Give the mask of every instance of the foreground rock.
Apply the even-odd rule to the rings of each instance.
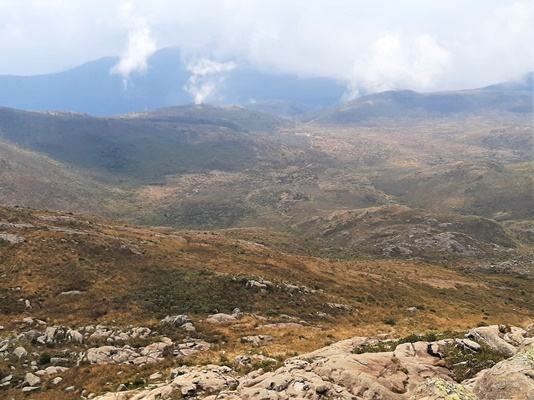
[[[158,388],[111,393],[95,398],[100,400],[123,399],[141,400],[199,398],[211,400],[263,399],[268,400],[297,399],[321,400],[326,399],[436,400],[440,399],[481,400],[513,399],[532,400],[534,391],[534,345],[532,341],[533,326],[526,329],[493,326],[473,329],[466,335],[474,339],[449,339],[433,342],[400,343],[391,351],[359,353],[363,346],[389,343],[376,339],[360,337],[349,339],[301,356],[287,359],[283,366],[272,372],[265,372],[261,369],[240,377],[230,368],[211,365],[200,367],[182,367],[172,371],[168,380]],[[475,378],[459,383],[454,381],[452,371],[447,368],[443,355],[448,346],[455,346],[473,354],[482,351],[481,343],[489,347],[492,342],[499,352],[506,351],[515,355],[479,373]],[[237,364],[242,365],[242,356],[236,358]]]
[[[534,348],[523,352],[519,353],[509,359],[500,362],[490,369],[481,372],[474,381],[473,390],[480,400],[506,399],[525,400],[534,400]]]

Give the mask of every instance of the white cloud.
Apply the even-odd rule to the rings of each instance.
[[[388,34],[375,41],[368,53],[364,53],[357,58],[354,64],[349,86],[352,88],[352,95],[348,95],[348,99],[357,97],[359,88],[374,92],[396,89],[408,89],[424,91],[432,88],[441,75],[445,72],[449,64],[450,55],[448,51],[438,45],[434,38],[427,35],[403,40],[398,35]]]
[[[133,13],[133,7],[131,2],[124,2],[120,7],[123,18],[131,27],[128,36],[128,43],[127,48],[123,53],[119,61],[110,71],[111,74],[118,74],[122,76],[124,87],[127,88],[130,78],[131,73],[142,73],[146,71],[148,67],[148,59],[157,49],[156,43],[152,37],[150,27],[146,18],[137,16]]]
[[[237,67],[237,64],[233,62],[222,63],[203,58],[194,63],[190,63],[187,67],[187,70],[191,72],[191,76],[188,81],[187,85],[184,89],[192,95],[195,104],[201,104],[216,93],[216,91],[223,81],[225,77],[224,74],[231,71]]]
[[[143,71],[150,65],[149,58],[156,47],[179,46],[186,60],[208,59],[222,63],[231,60],[240,64],[250,63],[266,71],[295,73],[301,76],[328,76],[344,81],[355,89],[378,90],[385,88],[405,88],[419,90],[439,90],[481,86],[509,79],[533,70],[534,43],[534,2],[530,0],[432,0],[376,0],[372,2],[360,0],[204,0],[186,1],[164,0],[132,0],[126,3],[116,0],[17,0],[0,0],[0,73],[23,74],[51,72],[104,56],[122,54],[122,59],[115,69],[127,80],[130,74]],[[221,86],[211,79],[201,91],[208,93],[212,85]]]

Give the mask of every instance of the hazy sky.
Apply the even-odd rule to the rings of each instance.
[[[0,74],[30,75],[58,71],[104,56],[120,55],[123,59],[111,72],[121,74],[127,79],[129,73],[142,71],[150,66],[150,57],[156,49],[175,45],[182,49],[185,65],[206,65],[227,70],[249,62],[267,71],[291,72],[304,76],[326,76],[341,79],[354,88],[365,88],[371,91],[406,88],[420,91],[475,87],[510,79],[534,70],[534,0],[528,0],[350,0],[95,0],[0,0]]]

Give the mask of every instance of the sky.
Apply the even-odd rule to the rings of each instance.
[[[264,71],[291,73],[304,77],[331,77],[346,83],[351,97],[357,96],[362,89],[371,92],[394,89],[410,89],[420,91],[445,90],[479,87],[516,78],[534,69],[534,0],[206,0],[0,0],[0,74],[29,75],[61,71],[101,57],[116,55],[122,57],[109,73],[121,75],[126,87],[131,73],[141,73],[150,67],[150,58],[157,49],[172,46],[180,47],[186,65],[194,80],[213,72],[226,71],[250,64]]]

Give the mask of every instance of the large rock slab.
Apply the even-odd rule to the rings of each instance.
[[[520,353],[508,359],[500,362],[490,369],[481,372],[474,381],[473,392],[477,395],[479,400],[494,400],[503,399],[526,400],[534,400],[534,348]]]

